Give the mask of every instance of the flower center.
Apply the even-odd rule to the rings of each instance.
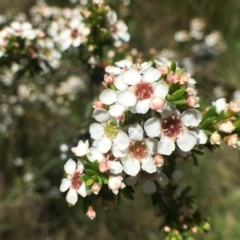
[[[111,139],[115,138],[117,136],[119,129],[118,131],[117,125],[113,122],[109,121],[109,122],[105,124],[104,131],[107,137],[109,137]]]
[[[153,90],[151,84],[149,83],[141,82],[143,83],[138,83],[135,88],[135,93],[136,97],[140,100],[148,99],[151,98],[152,93],[153,95]]]
[[[44,48],[42,49],[42,53],[46,58],[50,58],[52,54],[52,53],[51,49],[47,48]]]
[[[164,135],[170,137],[170,138],[174,138],[178,136],[182,131],[182,124],[179,116],[178,116],[174,114],[168,117],[162,121],[162,128]]]
[[[80,172],[76,171],[75,171],[71,179],[71,185],[73,189],[78,190],[80,187],[82,183],[79,179],[81,175]]]
[[[135,158],[140,160],[143,159],[145,156],[146,158],[147,152],[147,148],[146,144],[142,141],[138,141],[136,142],[132,142],[130,145],[129,149],[134,159]]]
[[[78,34],[78,30],[77,29],[73,29],[75,30],[72,30],[71,35],[72,40],[73,39],[77,38]]]

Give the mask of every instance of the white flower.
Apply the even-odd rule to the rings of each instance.
[[[123,189],[125,186],[125,184],[123,182],[123,177],[121,176],[110,176],[108,180],[108,185],[110,189],[111,189],[113,193],[117,195],[119,191],[119,189]]]
[[[215,105],[216,109],[216,111],[219,115],[222,111],[226,111],[226,110],[228,106],[227,102],[226,104],[226,100],[225,98],[221,98],[212,103],[214,107]]]
[[[186,30],[182,30],[177,32],[174,34],[174,40],[178,42],[185,42],[191,39],[190,38],[189,32],[185,31]]]
[[[138,124],[136,124],[129,127],[129,137],[131,141],[129,146],[129,150],[126,156],[121,157],[121,161],[123,165],[123,169],[125,173],[131,176],[136,176],[140,170],[141,168],[145,171],[149,173],[157,172],[157,168],[153,160],[153,159],[152,155],[157,153],[157,140],[156,140],[152,138],[144,139],[143,135],[143,131],[142,127]]]
[[[87,27],[85,25],[79,18],[72,18],[70,22],[69,23],[69,28],[66,28],[61,32],[60,37],[61,41],[60,42],[62,51],[64,51],[68,49],[71,45],[74,47],[78,47],[82,44],[81,43],[86,41],[86,37],[89,35],[90,31],[91,30]]]
[[[218,145],[222,144],[221,143],[221,135],[216,131],[214,132],[213,132],[210,138],[210,143],[213,145],[217,144]]]
[[[84,170],[84,166],[83,165],[80,161],[76,164],[75,160],[69,159],[64,166],[64,169],[67,174],[67,178],[63,178],[60,187],[60,191],[63,192],[67,191],[69,188],[69,190],[66,197],[67,202],[73,205],[75,205],[78,199],[78,195],[79,193],[82,197],[86,197],[87,194],[86,189],[85,183],[80,181],[79,179],[82,174]]]
[[[231,121],[228,121],[224,122],[220,122],[218,125],[218,130],[222,132],[228,133],[232,133],[235,129],[235,127]]]
[[[118,20],[117,22],[117,15],[115,11],[110,10],[107,14],[107,18],[109,26],[111,36],[114,40],[118,40],[120,39],[126,42],[128,42],[130,39],[130,35],[128,32],[128,28],[126,24],[121,20]]]
[[[78,143],[78,146],[71,149],[73,153],[75,153],[76,156],[81,157],[89,153],[89,143],[87,139],[85,142],[85,144],[81,139]]]
[[[182,152],[186,152],[190,151],[197,143],[198,139],[197,135],[192,132],[189,128],[196,128],[201,121],[202,117],[199,111],[195,109],[189,109],[185,111],[181,114],[175,110],[172,111],[171,108],[166,107],[161,114],[163,118],[160,122],[158,118],[152,118],[146,121],[144,125],[144,128],[148,136],[154,137],[158,136],[161,130],[161,137],[157,148],[159,153],[165,155],[170,155],[175,149],[175,142]]]
[[[119,129],[117,125],[113,122],[109,121],[106,123],[101,123],[103,124],[98,123],[94,123],[90,125],[90,130],[91,138],[95,139],[96,140],[94,144],[95,144],[98,151],[104,154],[108,152],[112,147],[114,157],[118,157],[119,156],[115,156],[115,151],[116,152],[120,151],[125,152],[129,145],[129,138],[127,134]]]

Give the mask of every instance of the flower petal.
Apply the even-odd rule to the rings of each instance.
[[[70,188],[66,196],[66,198],[67,202],[73,205],[75,205],[78,199],[77,192],[75,189]]]
[[[110,105],[116,102],[116,92],[114,90],[110,89],[106,89],[101,93],[99,98],[101,102],[107,105]]]
[[[166,118],[171,115],[175,113],[176,111],[175,112],[176,108],[176,105],[172,103],[166,103],[165,102],[164,107],[161,113],[162,118]]]
[[[118,90],[123,91],[123,90],[127,90],[128,86],[127,84],[123,82],[122,77],[120,74],[119,76],[115,77],[114,82],[114,84]]]
[[[200,112],[198,110],[194,109],[189,109],[185,111],[181,114],[181,120],[184,125],[188,127],[197,127],[201,121],[202,120],[202,116]]]
[[[123,70],[118,67],[112,66],[107,66],[105,69],[106,72],[112,74],[117,75],[121,73],[122,71]]]
[[[115,105],[111,105],[108,112],[109,112],[110,116],[114,117],[118,117],[122,115],[123,115],[124,111],[125,111],[125,107],[121,105],[117,104],[113,104]]]
[[[152,67],[147,68],[143,73],[145,83],[146,82],[153,82],[158,80],[161,76],[161,74],[159,70]]]
[[[120,162],[110,161],[108,162],[110,165],[109,171],[114,174],[117,174],[122,173],[123,169],[123,167],[121,163]]]
[[[142,169],[147,172],[149,173],[153,173],[157,171],[157,168],[153,161],[154,160],[150,157],[147,157],[143,159],[142,162]]]
[[[175,145],[174,141],[170,138],[166,136],[162,136],[160,140],[157,147],[158,153],[165,155],[171,155],[171,154],[175,149]]]
[[[160,135],[161,130],[161,126],[160,122],[158,118],[151,118],[147,120],[144,124],[144,129],[148,137],[156,137]]]
[[[60,189],[61,192],[65,192],[70,186],[71,185],[71,181],[69,179],[65,178],[63,178],[61,182]]]
[[[137,123],[129,127],[128,131],[129,135],[129,137],[131,140],[138,141],[142,141],[143,139],[143,132],[144,134],[142,127]]]
[[[82,197],[86,197],[87,195],[86,187],[85,183],[82,183],[80,187],[77,191],[77,193],[81,195]]]
[[[113,143],[112,146],[112,148],[111,149],[114,156],[114,157],[118,158],[119,157],[123,157],[127,155],[128,153],[128,148],[123,150],[120,150],[117,146],[117,145]]]
[[[136,109],[137,113],[144,114],[148,112],[146,111],[148,111],[150,107],[151,99],[146,99],[138,101],[136,105]]]
[[[122,60],[117,62],[115,62],[115,65],[121,68],[128,68],[132,65],[132,61],[127,59],[126,60]]]
[[[126,107],[134,106],[135,105],[137,100],[135,95],[134,94],[134,93],[127,91],[122,91],[117,94],[117,102],[122,105]]]
[[[131,176],[136,176],[140,170],[140,164],[139,160],[130,158],[127,158],[123,163],[123,169],[125,173]]]
[[[125,132],[121,131],[119,131],[119,132],[114,140],[114,144],[121,150],[123,150],[127,149],[130,143],[129,137],[128,136]]]
[[[154,83],[154,95],[157,97],[165,98],[167,96],[169,89],[169,87],[166,82],[162,81],[161,81]]]
[[[147,145],[148,151],[152,154],[156,154],[157,152],[157,147],[158,141],[156,139],[152,138],[149,138],[145,139],[145,144]]]
[[[94,123],[90,125],[89,131],[92,139],[100,139],[104,134],[104,130],[101,124],[97,123]]]
[[[102,153],[107,153],[111,148],[112,142],[109,138],[105,137],[100,138],[97,142],[97,145],[96,146],[98,150]]]
[[[122,78],[125,83],[129,85],[135,85],[140,82],[141,77],[140,74],[136,68],[130,68],[130,69],[122,74]]]
[[[106,109],[95,109],[93,112],[93,118],[99,122],[105,122],[109,119],[109,115]]]
[[[95,147],[91,147],[89,150],[89,154],[88,152],[87,157],[91,162],[95,162],[93,161],[98,160],[100,162],[104,159],[104,155]]]
[[[76,162],[72,159],[70,159],[65,163],[64,168],[65,172],[70,175],[73,175],[76,169]]]
[[[191,150],[197,143],[197,138],[192,132],[188,131],[184,131],[180,137],[178,138],[176,142],[178,146],[182,151],[187,152]]]

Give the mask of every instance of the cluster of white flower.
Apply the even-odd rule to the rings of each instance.
[[[154,68],[152,62],[147,62],[134,64],[129,60],[123,60],[115,63],[117,66],[107,66],[103,84],[106,88],[100,95],[99,99],[93,103],[93,117],[97,122],[90,124],[90,134],[93,141],[90,148],[88,142],[79,141],[78,146],[72,149],[76,156],[80,158],[84,162],[97,163],[99,172],[103,174],[107,177],[108,188],[115,194],[117,194],[128,185],[140,185],[145,193],[152,193],[156,191],[157,185],[164,186],[168,185],[169,180],[162,168],[166,159],[173,154],[176,154],[184,156],[190,154],[192,149],[197,145],[207,143],[207,136],[203,131],[198,128],[202,118],[201,113],[196,109],[198,100],[197,93],[195,89],[195,82],[190,76],[181,69],[177,67],[175,62],[162,61],[156,61]],[[84,195],[93,193],[98,194],[102,186],[99,182],[92,181],[86,181],[86,188],[84,178],[79,178],[80,175],[89,174],[82,169],[80,170],[74,164],[74,171],[71,172],[70,179],[66,188],[66,180],[63,180],[60,190],[64,191],[70,186],[76,193],[67,195],[67,201],[72,204],[76,204],[76,194],[80,189],[80,187],[85,188]],[[66,163],[65,168],[69,165],[70,160]],[[86,157],[86,161],[82,159]],[[78,173],[78,178],[75,177]]]
[[[97,57],[92,52],[97,46],[99,41],[106,42],[106,39],[112,38],[113,41],[121,41],[128,42],[130,38],[126,24],[122,20],[118,20],[116,12],[104,5],[100,3],[94,8],[88,10],[88,4],[84,7],[78,5],[73,8],[61,8],[48,6],[45,2],[41,2],[30,9],[30,19],[25,15],[17,16],[10,24],[3,27],[0,31],[0,57],[1,61],[19,63],[29,69],[28,64],[33,66],[33,72],[40,67],[41,71],[48,72],[50,68],[57,69],[60,65],[60,61],[63,53],[71,47],[77,48],[83,45],[87,49],[89,57]],[[95,34],[98,32],[96,36],[90,34]]]
[[[239,137],[238,132],[240,121],[238,115],[240,112],[240,105],[238,101],[236,99],[227,104],[227,102],[225,98],[221,98],[214,102],[213,101],[213,106],[217,117],[222,116],[218,119],[213,119],[214,123],[214,130],[213,128],[212,133],[210,136],[210,143],[213,145],[221,145],[223,140],[223,142],[224,142],[231,147],[240,149],[240,141]]]
[[[212,31],[209,35],[204,35],[204,32],[206,24],[204,20],[201,18],[194,18],[190,23],[190,27],[189,31],[185,30],[181,30],[176,32],[174,36],[175,41],[180,42],[186,42],[192,40],[190,39],[194,39],[198,41],[204,40],[203,42],[197,43],[192,46],[192,50],[196,55],[200,55],[208,53],[209,54],[218,54],[226,50],[226,44],[220,32],[216,30]]]

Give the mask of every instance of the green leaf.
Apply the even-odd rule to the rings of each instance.
[[[86,173],[88,176],[92,176],[96,175],[96,172],[90,169],[85,169]]]
[[[211,106],[213,107],[209,108],[207,112],[202,114],[203,118],[202,117],[202,122],[203,122],[207,119],[211,117],[216,116],[217,112],[216,114],[216,107],[215,106]]]
[[[203,129],[204,133],[209,136],[213,135],[212,134],[212,132],[205,129]]]
[[[103,184],[108,184],[108,179],[105,177],[101,177],[102,179]]]
[[[201,151],[196,149],[192,149],[192,152],[195,154],[200,155],[204,155],[204,152]]]
[[[103,181],[102,183],[102,178],[99,176],[97,176],[97,183],[100,185],[102,185]]]
[[[125,198],[129,199],[130,200],[134,200],[134,197],[132,192],[131,191],[130,189],[129,191],[129,187],[125,187],[121,192]]]
[[[166,98],[168,102],[169,101],[173,101],[174,99],[174,97],[172,95],[168,94]]]
[[[187,100],[185,99],[182,99],[180,100],[171,101],[176,105],[186,105],[187,104]]]
[[[92,165],[93,170],[98,173],[99,171],[99,162],[97,160],[93,162]]]
[[[172,92],[172,96],[174,97],[174,100],[180,99],[185,93],[185,87],[183,87],[177,90],[173,93]]]
[[[176,68],[176,62],[172,61],[170,67],[170,71],[171,71],[175,72]]]
[[[85,183],[87,187],[90,186],[94,183],[94,180],[90,178],[90,179],[87,180],[86,183]]]
[[[92,164],[87,162],[86,162],[83,164],[85,169],[92,169]]]
[[[195,155],[193,154],[192,154],[194,166],[198,166],[198,161]]]
[[[204,129],[208,127],[209,127],[215,123],[216,118],[214,117],[210,117],[212,118],[209,118],[201,122],[201,124],[199,126],[200,129]]]
[[[80,181],[82,182],[86,182],[89,178],[89,176],[88,175],[84,175],[80,177]]]
[[[240,126],[240,120],[237,121],[233,123],[233,124],[235,128],[239,130]]]

